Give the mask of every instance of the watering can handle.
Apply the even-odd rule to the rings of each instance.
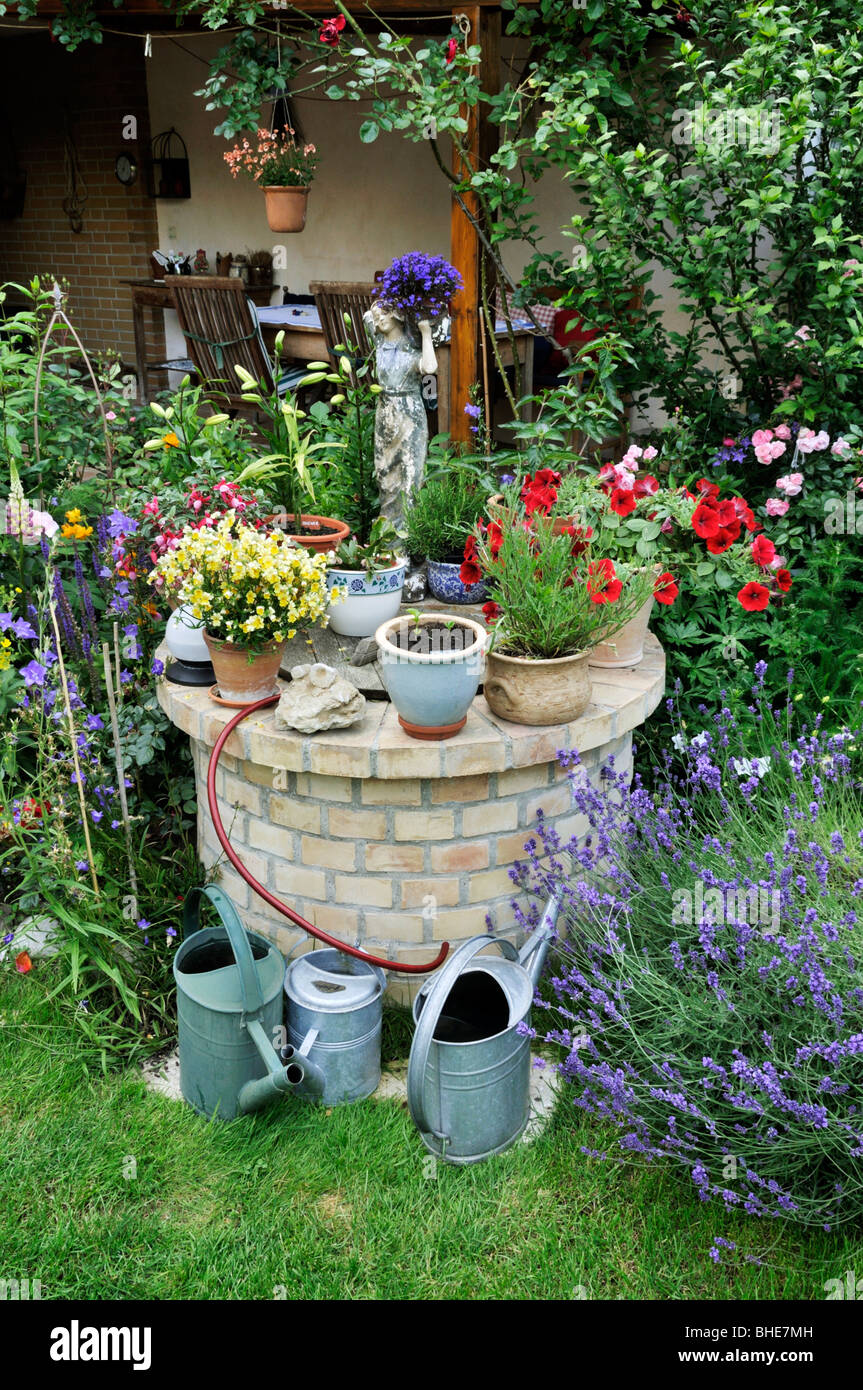
[[[434,1033],[444,1006],[451,990],[466,964],[482,950],[492,943],[498,945],[506,957],[515,962],[519,959],[518,952],[509,941],[484,934],[467,940],[449,959],[433,978],[433,983],[419,1017],[410,1056],[407,1083],[409,1109],[414,1122],[421,1133],[435,1133],[427,1119],[424,1107],[425,1076],[428,1057]]]
[[[257,972],[246,932],[232,903],[223,890],[215,884],[191,888],[185,899],[183,917],[184,937],[199,929],[201,902],[202,897],[207,897],[215,908],[228,937],[239,972],[244,1013],[248,1018],[258,1015],[263,1008],[263,1001]]]

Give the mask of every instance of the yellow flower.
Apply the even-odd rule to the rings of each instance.
[[[175,432],[171,431],[161,438],[166,449],[172,447],[179,447],[180,443],[179,439]]]
[[[65,515],[66,521],[72,524],[79,523],[82,521],[82,515],[80,509],[76,508],[66,512]]]
[[[84,539],[92,534],[94,528],[76,524],[72,525],[64,524],[61,529],[61,533],[65,538]]]

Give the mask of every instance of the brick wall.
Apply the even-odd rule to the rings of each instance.
[[[485,931],[487,913],[499,935],[516,937],[510,871],[516,859],[525,859],[524,844],[534,832],[540,807],[563,841],[586,832],[586,820],[572,811],[571,786],[556,761],[465,777],[380,779],[292,772],[223,754],[216,777],[221,819],[246,868],[270,891],[316,926],[373,953],[411,962],[430,961],[442,940],[456,942]],[[199,858],[208,869],[218,864],[218,878],[249,928],[272,937],[286,953],[301,940],[306,949],[315,947],[251,890],[225,859],[207,809],[206,776],[211,748],[193,738],[199,812]],[[613,756],[616,771],[632,774],[631,732],[582,755],[582,772],[598,785],[602,766]],[[406,1001],[423,979],[391,975],[389,997]]]
[[[3,38],[0,48],[0,94],[7,130],[11,122],[19,162],[27,174],[27,193],[22,217],[0,222],[0,281],[28,282],[34,274],[64,277],[70,282],[69,313],[88,350],[115,348],[129,365],[135,360],[129,288],[118,283],[122,278],[139,278],[150,275],[149,253],[158,245],[156,203],[146,195],[142,164],[150,145],[143,45],[139,39],[105,36],[102,45],[85,44],[71,55],[42,33]],[[87,191],[82,232],[74,235],[62,206],[66,191],[64,160],[64,111],[72,114],[71,129]],[[115,158],[124,150],[136,156],[140,174],[130,189],[120,184],[114,173]],[[123,140],[123,116],[136,116],[138,141]],[[155,345],[162,325],[154,321]]]

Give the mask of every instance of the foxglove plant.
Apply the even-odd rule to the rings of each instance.
[[[818,726],[791,736],[788,712],[771,711],[763,693],[765,666],[757,665],[754,692],[761,747],[746,739],[726,704],[711,727],[683,741],[688,767],[683,781],[672,779],[670,755],[653,791],[608,767],[600,788],[585,778],[577,752],[560,751],[586,831],[564,845],[544,818],[513,878],[536,899],[533,908],[518,911],[523,926],[533,927],[550,893],[562,900],[561,934],[548,994],[535,1012],[533,1034],[563,1049],[558,1069],[572,1086],[574,1103],[610,1126],[591,1156],[673,1161],[685,1170],[703,1201],[720,1201],[727,1210],[830,1227],[863,1215],[863,983],[860,966],[863,883],[863,802],[857,737],[848,729],[829,735]]]

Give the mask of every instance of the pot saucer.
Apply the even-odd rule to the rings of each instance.
[[[278,694],[279,690],[278,685],[274,686],[269,696],[258,696],[249,700],[230,700],[220,697],[218,684],[213,684],[208,691],[209,696],[211,700],[220,705],[231,708],[245,708],[261,699],[269,698]]]
[[[441,741],[455,736],[466,724],[466,714],[461,720],[449,725],[439,726],[418,726],[403,719],[401,715],[398,715],[399,724],[409,735],[417,739],[429,741]]]

